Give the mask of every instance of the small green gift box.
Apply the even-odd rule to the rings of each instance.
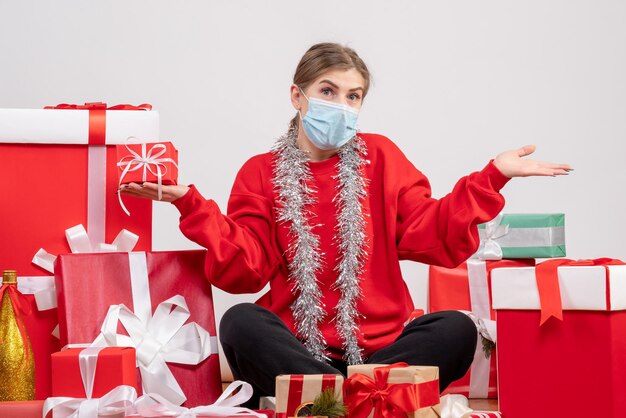
[[[525,258],[549,258],[566,257],[564,223],[564,214],[560,213],[552,214],[501,214],[488,223],[478,225],[481,242],[476,256],[481,259],[490,260]]]

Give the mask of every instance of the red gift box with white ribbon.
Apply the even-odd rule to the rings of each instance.
[[[497,347],[495,327],[495,313],[491,305],[491,274],[494,269],[506,267],[520,267],[531,266],[535,264],[535,259],[488,261],[471,259],[454,269],[432,266],[429,270],[429,312],[433,312],[449,310],[460,310],[472,313],[471,317],[478,324],[479,334],[473,363],[469,371],[460,379],[450,384],[443,394],[460,394],[470,398],[497,398]],[[482,342],[486,339],[496,344],[495,348],[488,354],[484,348]]]
[[[188,406],[206,405],[215,401],[221,393],[221,383],[211,287],[204,275],[205,250],[186,251],[76,254],[59,255],[56,262],[55,277],[58,296],[61,343],[92,343],[96,345],[135,347],[144,392],[157,392],[173,403]]]
[[[178,174],[178,152],[171,142],[161,142],[157,143],[125,144],[116,146],[117,157],[116,158],[118,168],[119,180],[119,184],[127,184],[131,182],[139,183],[148,182],[159,183],[167,185],[177,184]]]
[[[129,218],[119,206],[115,192],[118,186],[115,144],[124,142],[132,135],[145,142],[159,139],[159,115],[148,105],[132,106],[128,105],[108,106],[103,103],[91,103],[84,105],[60,105],[52,109],[0,109],[0,153],[3,159],[0,170],[3,187],[3,203],[0,207],[0,219],[9,220],[1,225],[4,239],[0,240],[0,265],[16,270],[21,278],[29,278],[21,286],[23,292],[36,293],[49,286],[51,274],[30,262],[41,247],[53,254],[66,253],[70,251],[63,234],[64,229],[80,224],[86,225],[94,247],[103,242],[112,242],[121,229],[127,228],[141,237],[136,248],[142,250],[151,250],[152,222],[152,202],[141,199],[128,199],[127,203],[134,215]],[[33,295],[28,294],[31,315],[25,316],[24,322],[32,344],[36,371],[36,399],[43,399],[50,395],[50,354],[61,349],[58,340],[51,335],[58,321],[56,309],[39,311]]]
[[[162,185],[172,185],[177,184],[178,178],[178,152],[170,141],[157,143],[124,144],[116,146],[117,156],[117,165],[119,169],[119,185],[131,183],[138,183],[151,182],[157,184],[158,198],[161,201],[162,193]],[[122,209],[128,214],[130,214],[122,200],[121,193],[119,199]]]
[[[593,416],[608,418],[623,417],[626,410],[626,373],[626,267],[620,260],[602,259],[577,261],[556,259],[542,262],[535,267],[495,269],[492,273],[493,308],[497,310],[499,407],[506,418],[519,418],[537,415],[537,410],[545,417],[584,416],[589,410]]]
[[[96,347],[92,348],[68,348],[52,354],[52,396],[57,397],[61,396],[81,398],[101,397],[119,385],[127,385],[137,388],[136,358],[134,349],[130,347]]]
[[[0,402],[0,417],[7,418],[39,418],[43,417],[67,418],[79,413],[81,418],[99,417],[131,417],[142,418],[146,417],[159,418],[190,416],[201,418],[274,418],[274,411],[266,410],[251,410],[237,406],[251,398],[252,388],[246,382],[233,382],[224,392],[216,402],[211,405],[188,408],[176,406],[155,395],[147,395],[137,398],[137,394],[133,386],[121,385],[99,398],[92,399],[65,397],[50,398],[45,401]]]

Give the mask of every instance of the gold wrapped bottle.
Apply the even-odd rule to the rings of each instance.
[[[0,292],[1,299],[0,304],[0,401],[31,400],[35,398],[35,380],[34,359],[31,344],[25,329],[20,305],[26,304],[17,288],[17,273],[13,270],[3,271],[3,282]]]

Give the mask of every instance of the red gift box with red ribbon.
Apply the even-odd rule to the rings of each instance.
[[[128,105],[108,106],[102,102],[83,105],[61,105],[54,109],[0,109],[0,154],[3,158],[0,171],[3,187],[3,203],[0,207],[0,218],[11,221],[3,223],[2,232],[5,239],[0,240],[0,268],[17,270],[20,278],[31,277],[38,278],[53,275],[30,262],[41,247],[53,254],[68,253],[69,249],[63,230],[78,224],[86,225],[94,242],[111,242],[124,227],[141,236],[136,249],[151,250],[151,202],[140,199],[128,199],[128,205],[134,215],[129,218],[119,206],[115,193],[118,186],[117,168],[114,163],[116,155],[113,143],[124,143],[129,136],[135,136],[147,141],[159,139],[159,118],[157,112],[149,111],[150,105],[132,106]],[[56,309],[39,311],[32,293],[25,296],[30,313],[23,318],[32,344],[35,361],[36,385],[36,399],[43,399],[50,395],[50,354],[61,349],[58,340],[52,333],[58,321]]]
[[[222,393],[211,287],[204,274],[205,250],[188,251],[75,254],[62,255],[57,258],[55,277],[58,295],[61,343],[91,343],[98,338],[95,344],[131,346],[135,347],[144,391],[159,393],[173,403],[189,407],[213,403]]]
[[[449,310],[460,310],[472,312],[474,318],[479,324],[494,325],[495,313],[491,305],[491,272],[497,268],[534,266],[535,259],[485,261],[472,259],[453,269],[433,266],[429,267],[429,312],[435,312]],[[470,398],[497,398],[497,349],[492,349],[488,354],[483,346],[484,336],[479,335],[474,361],[469,371],[460,379],[450,384],[443,394],[460,394]]]
[[[130,347],[108,347],[104,348],[69,348],[52,354],[52,397],[99,398],[120,385],[134,386],[138,390],[137,379],[135,350]]]
[[[497,310],[499,402],[499,409],[506,418],[519,418],[536,415],[541,410],[543,416],[583,416],[582,411],[593,411],[591,415],[606,418],[622,417],[626,408],[626,375],[623,371],[626,365],[626,266],[619,260],[605,259],[573,261],[556,259],[538,263],[536,267],[497,269],[492,272],[493,307]]]
[[[435,408],[439,403],[439,371],[437,367],[429,366],[410,366],[405,363],[396,363],[391,365],[373,364],[367,364],[348,366],[348,376],[344,384],[344,403],[348,409],[350,418],[394,418],[398,417],[419,418],[438,418]]]

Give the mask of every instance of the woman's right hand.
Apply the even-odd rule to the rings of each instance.
[[[143,184],[132,183],[121,185],[118,192],[126,195],[159,201],[158,194],[157,184],[148,182],[141,183]],[[184,185],[162,185],[162,196],[161,201],[172,202],[185,195],[189,191],[189,187]]]

